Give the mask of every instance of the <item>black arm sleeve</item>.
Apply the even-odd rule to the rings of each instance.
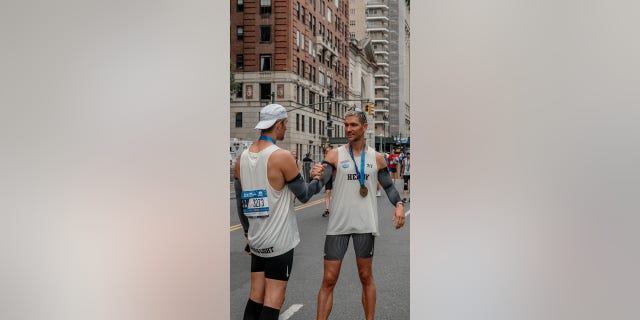
[[[325,168],[323,176],[321,180],[323,185],[327,185],[326,184],[333,176],[333,172],[335,169],[334,165],[328,162],[324,161],[323,160],[322,164],[327,164],[326,168]]]
[[[245,236],[247,235],[249,227],[249,222],[247,216],[243,214],[243,209],[242,202],[240,198],[242,193],[242,189],[241,184],[239,180],[234,178],[234,185],[236,200],[237,209],[237,213],[243,228]]]
[[[395,206],[402,201],[399,194],[395,187],[387,169],[388,168],[383,168],[378,171],[378,180],[381,185],[384,189],[390,202]]]
[[[324,185],[322,181],[314,179],[309,183],[305,183],[301,175],[299,173],[293,180],[285,182],[288,187],[296,196],[301,202],[306,203],[312,196],[320,191]]]

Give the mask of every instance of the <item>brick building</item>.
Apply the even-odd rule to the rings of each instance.
[[[318,161],[322,156],[322,144],[327,142],[329,137],[344,137],[344,116],[349,102],[329,102],[330,95],[335,100],[347,100],[349,93],[349,0],[231,0],[230,15],[230,52],[231,70],[240,88],[231,95],[230,104],[231,139],[254,140],[260,134],[254,127],[258,121],[260,108],[272,100],[284,106],[289,112],[287,139],[277,144],[283,148],[298,151],[298,156],[303,157],[308,151]]]

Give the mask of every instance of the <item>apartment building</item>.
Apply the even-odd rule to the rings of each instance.
[[[410,105],[409,94],[410,90],[409,75],[409,42],[410,38],[409,3],[405,0],[350,0],[352,14],[350,19],[350,36],[358,40],[366,38],[370,39],[378,69],[375,78],[375,115],[374,119],[376,136],[391,138],[398,140],[410,136]]]
[[[349,0],[231,0],[230,15],[230,53],[231,69],[239,88],[230,98],[230,137],[242,140],[255,140],[259,133],[254,127],[259,120],[259,108],[273,101],[282,105],[289,111],[288,133],[284,141],[278,143],[280,147],[297,151],[299,158],[310,152],[317,161],[322,157],[322,145],[327,143],[329,137],[344,137],[344,115],[350,105],[342,100],[348,100],[349,88]]]

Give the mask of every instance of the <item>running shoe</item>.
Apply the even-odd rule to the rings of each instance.
[[[325,209],[324,214],[323,212],[322,217],[326,217],[329,216],[329,210],[327,209]]]

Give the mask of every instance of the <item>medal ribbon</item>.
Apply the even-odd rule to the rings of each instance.
[[[364,172],[365,160],[365,151],[364,146],[362,151],[361,152],[361,167],[363,171],[361,175],[358,169],[357,164],[354,157],[352,147],[350,143],[349,146],[350,155],[354,163],[355,168],[357,176],[358,176],[360,183],[361,186],[364,186],[365,178]]]
[[[270,141],[271,143],[276,144],[276,141],[272,138],[268,136],[262,135],[259,137],[259,141],[260,140]]]

